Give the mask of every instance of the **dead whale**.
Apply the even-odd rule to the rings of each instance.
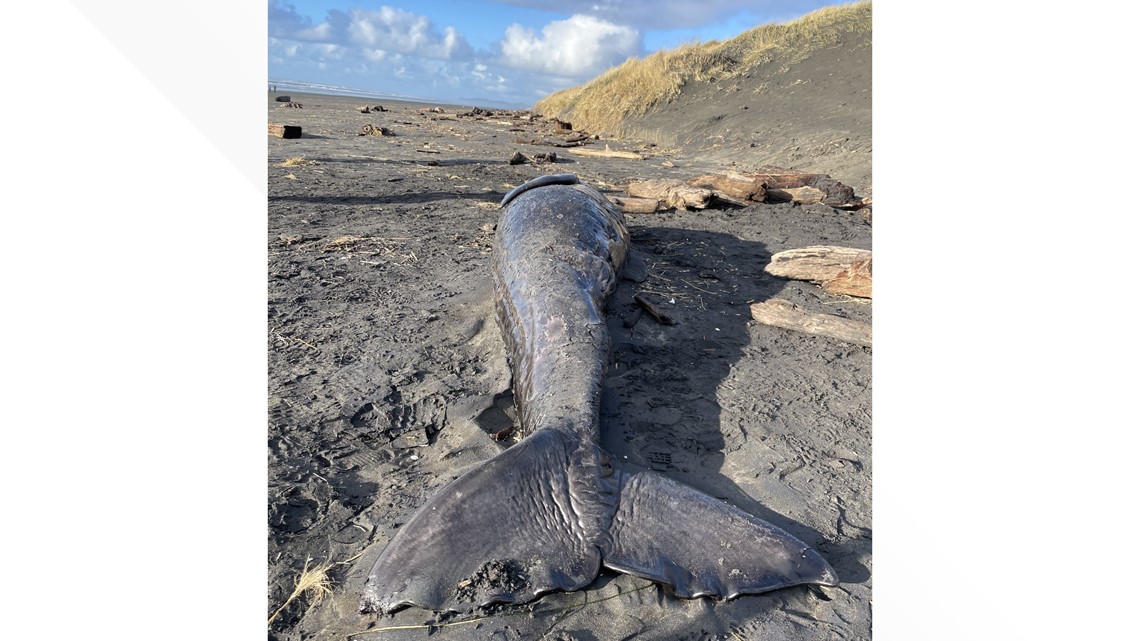
[[[534,179],[507,194],[495,246],[495,283],[498,319],[508,348],[520,428],[525,439],[450,483],[424,504],[390,541],[373,566],[360,601],[361,612],[391,612],[405,606],[457,611],[498,603],[523,603],[554,590],[573,591],[589,585],[604,567],[662,583],[678,596],[731,598],[801,584],[838,585],[838,575],[820,555],[784,530],[658,473],[623,467],[598,446],[600,394],[612,344],[604,320],[604,304],[614,289],[629,252],[629,237],[623,215],[600,193],[567,174]]]

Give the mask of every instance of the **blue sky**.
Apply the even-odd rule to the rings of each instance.
[[[366,0],[269,0],[268,27],[268,76],[271,81],[297,81],[448,102],[527,107],[552,91],[584,83],[608,68],[633,58],[696,41],[724,40],[760,24],[786,22],[824,6],[841,4],[833,0],[520,0],[474,1],[447,0],[370,2]]]

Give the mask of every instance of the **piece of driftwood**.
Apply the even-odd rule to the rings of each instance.
[[[628,197],[651,199],[658,201],[658,209],[705,209],[713,195],[711,190],[693,186],[676,179],[650,179],[630,182],[625,186]]]
[[[665,325],[675,325],[676,321],[651,300],[647,295],[639,293],[634,295],[634,301],[653,317],[658,322]]]
[[[516,165],[525,163],[528,161],[527,157],[520,152],[516,151],[508,160],[508,164],[512,165]]]
[[[275,101],[278,102],[291,102],[291,97],[287,95],[281,95],[275,97]]]
[[[840,317],[832,314],[811,313],[801,310],[789,301],[781,299],[771,299],[751,305],[752,318],[763,324],[813,335],[831,338],[868,347],[872,346],[872,328],[870,324]]]
[[[764,166],[754,172],[750,172],[743,175],[761,180],[766,184],[769,194],[769,200],[772,200],[772,191],[781,190],[794,197],[801,194],[792,190],[804,187],[812,187],[824,193],[820,202],[833,207],[837,207],[858,202],[851,187],[843,184],[824,174],[815,174],[791,170],[770,166]],[[814,197],[814,192],[802,192],[804,196],[810,195]]]
[[[849,267],[845,269],[833,278],[823,283],[823,289],[831,294],[844,295],[872,299],[872,254],[868,252],[856,257]]]
[[[391,136],[395,135],[391,130],[385,127],[373,125],[369,123],[362,126],[362,135],[379,136]]]
[[[689,185],[712,190],[719,197],[730,202],[739,201],[765,202],[766,194],[766,188],[763,180],[734,173],[718,175],[705,175],[693,177],[686,181]]]
[[[657,211],[659,203],[656,199],[646,198],[637,198],[618,196],[610,196],[609,198],[623,213],[640,213],[644,214],[653,213]]]
[[[575,147],[567,149],[568,153],[585,156],[601,157],[622,158],[636,160],[644,160],[644,156],[634,152],[611,150],[607,145],[605,149],[601,150],[581,147]]]
[[[268,133],[277,137],[288,139],[295,138],[300,138],[302,134],[302,129],[300,126],[276,124],[270,123],[268,126]]]
[[[766,193],[768,202],[794,202],[802,204],[810,204],[823,202],[827,196],[826,192],[815,187],[791,187],[789,188],[769,188]]]
[[[822,283],[832,280],[854,263],[856,259],[864,255],[870,256],[870,251],[840,246],[810,246],[803,248],[788,250],[774,254],[767,265],[763,268],[764,272],[778,277]]]
[[[551,138],[529,138],[517,137],[511,142],[515,144],[523,144],[549,146],[563,148],[578,147],[583,144],[581,140],[574,140],[574,141]]]

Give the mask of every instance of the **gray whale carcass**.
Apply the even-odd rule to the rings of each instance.
[[[494,258],[498,319],[508,348],[522,441],[443,487],[402,526],[374,563],[359,604],[362,612],[390,612],[410,605],[427,609],[461,611],[498,602],[519,604],[555,590],[573,591],[589,585],[604,567],[665,584],[678,596],[731,598],[801,584],[838,585],[838,575],[818,553],[780,528],[660,474],[624,468],[599,447],[599,414],[602,385],[612,346],[604,319],[604,304],[614,288],[630,249],[624,217],[604,196],[569,173],[530,180],[506,195],[501,204],[506,208],[498,227]]]

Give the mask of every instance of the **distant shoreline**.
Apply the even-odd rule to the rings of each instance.
[[[406,96],[401,96],[348,88],[315,86],[295,81],[269,81],[267,91],[270,96],[283,95],[311,95],[374,101],[386,101],[405,104],[459,107],[464,108],[481,107],[486,108],[512,110],[529,110],[530,106],[512,106],[507,103],[492,101],[451,102]]]

